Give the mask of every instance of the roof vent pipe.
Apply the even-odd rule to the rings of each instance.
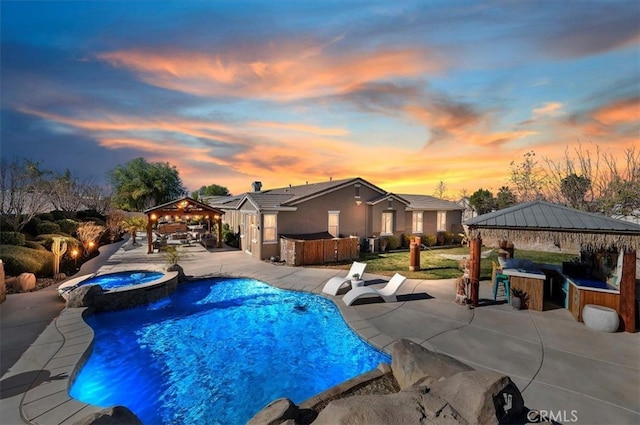
[[[252,184],[252,188],[254,192],[259,192],[261,191],[262,183],[259,181],[254,181]]]

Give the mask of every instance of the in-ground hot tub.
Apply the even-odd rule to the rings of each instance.
[[[58,295],[66,301],[72,296],[74,291],[81,287],[98,286],[102,289],[100,293],[94,293],[92,306],[97,311],[107,311],[124,309],[156,301],[171,294],[176,290],[178,282],[178,272],[163,272],[152,270],[132,270],[110,273],[101,273],[86,275],[71,279],[61,284],[58,289]]]

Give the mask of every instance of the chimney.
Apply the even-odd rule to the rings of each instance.
[[[252,188],[254,192],[259,192],[261,191],[262,183],[259,181],[254,181],[252,184]]]

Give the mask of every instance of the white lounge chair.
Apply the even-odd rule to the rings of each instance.
[[[349,306],[357,299],[365,295],[375,295],[383,298],[384,302],[397,301],[396,294],[401,285],[405,282],[406,278],[398,273],[397,272],[384,287],[378,290],[367,286],[357,287],[352,289],[344,295],[343,300],[344,303]]]
[[[363,274],[366,267],[366,263],[357,262],[353,262],[353,263],[348,273],[345,277],[337,276],[329,279],[323,288],[321,292],[335,296],[338,292],[344,283],[350,282],[354,274],[357,274],[359,279],[362,279]]]

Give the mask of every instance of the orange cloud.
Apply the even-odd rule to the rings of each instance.
[[[114,66],[127,69],[137,74],[144,81],[155,86],[202,96],[219,96],[265,98],[275,100],[288,100],[345,93],[353,87],[369,82],[395,77],[417,76],[442,70],[444,65],[442,61],[431,59],[424,50],[414,49],[390,50],[371,53],[352,52],[342,56],[326,56],[322,48],[306,49],[301,55],[299,46],[287,46],[284,51],[274,52],[273,57],[257,59],[275,50],[267,49],[251,54],[252,58],[241,58],[239,53],[204,54],[198,52],[145,50],[137,49],[101,53],[98,58]]]
[[[537,108],[533,109],[533,119],[537,119],[544,116],[559,116],[565,114],[562,110],[563,104],[559,102],[548,102]]]
[[[592,117],[601,123],[607,125],[613,125],[629,123],[634,123],[640,120],[640,98],[636,97],[637,98],[624,99],[613,102],[598,109],[592,113]]]

